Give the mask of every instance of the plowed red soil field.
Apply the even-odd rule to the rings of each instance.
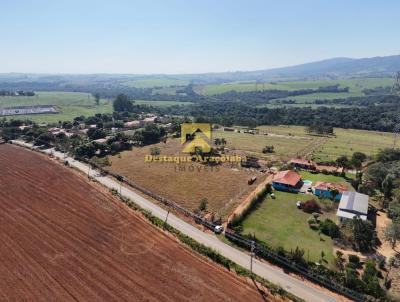
[[[21,148],[6,144],[0,146],[0,301],[263,301],[259,291],[251,284],[190,251],[175,240],[150,224],[136,212],[126,207],[105,190],[100,189],[98,184],[88,183],[84,177],[41,155]],[[275,300],[268,296],[268,301]]]

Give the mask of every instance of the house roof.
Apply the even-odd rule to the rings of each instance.
[[[314,163],[312,161],[304,159],[298,158],[292,158],[290,161],[290,163],[294,164],[305,165],[314,165]]]
[[[330,189],[336,189],[340,192],[338,193],[344,193],[342,192],[348,191],[348,187],[346,185],[338,183],[326,182],[316,182],[314,189],[317,189],[326,191]]]
[[[338,210],[338,214],[340,217],[339,212],[345,212],[355,214],[363,215],[367,215],[368,211],[368,202],[369,198],[368,195],[367,195],[352,191],[347,191],[342,193],[342,196],[339,205]]]
[[[287,171],[281,171],[276,174],[273,180],[275,182],[289,185],[294,186],[301,180],[301,176],[295,172],[294,172],[290,170],[285,170]]]

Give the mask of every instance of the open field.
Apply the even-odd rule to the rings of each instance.
[[[393,135],[390,133],[374,131],[335,128],[334,130],[335,136],[327,137],[324,143],[315,150],[312,155],[312,159],[323,162],[336,160],[336,158],[342,155],[350,156],[357,151],[362,152],[370,156],[374,155],[381,149],[391,147],[393,143]],[[317,136],[307,134],[305,127],[299,126],[262,126],[258,128],[265,132],[283,135],[290,135],[303,137],[307,136],[316,138]]]
[[[225,131],[213,131],[213,138],[225,138],[227,142],[227,148],[236,152],[239,151],[245,152],[247,155],[251,155],[270,160],[287,160],[297,155],[306,147],[314,142],[318,138],[316,137],[303,135],[301,136],[290,136],[286,134],[269,135],[257,134],[254,135],[246,133],[240,133]],[[275,152],[270,154],[263,154],[262,149],[267,145],[273,145]]]
[[[229,164],[224,164],[214,167],[204,165],[196,162],[176,164],[172,163],[145,162],[145,155],[151,155],[151,148],[155,146],[159,148],[162,156],[166,155],[170,156],[175,155],[179,155],[181,148],[179,139],[171,139],[166,143],[161,143],[140,148],[135,148],[131,151],[122,152],[120,156],[110,156],[111,170],[127,177],[136,183],[162,196],[173,200],[191,210],[198,209],[201,199],[207,198],[208,202],[208,210],[220,216],[225,217],[233,210],[243,196],[253,189],[257,183],[250,186],[246,183],[248,179],[257,174],[256,172],[235,166],[231,168]]]
[[[212,95],[222,93],[233,90],[240,92],[260,90],[296,90],[321,87],[339,84],[342,87],[349,87],[349,93],[343,94],[340,96],[356,96],[363,95],[362,90],[366,88],[373,88],[381,86],[393,86],[393,78],[360,78],[358,79],[326,80],[293,81],[283,82],[268,82],[255,84],[255,82],[235,82],[219,84],[212,84],[203,86],[197,90],[206,95]],[[321,98],[322,94],[314,98],[315,95],[304,96],[313,99]],[[289,100],[294,97],[288,97]]]
[[[269,196],[252,212],[246,217],[242,224],[243,228],[243,234],[255,234],[257,238],[265,242],[270,246],[275,248],[282,247],[287,251],[294,250],[297,246],[305,250],[305,260],[309,257],[310,261],[318,261],[321,256],[321,251],[324,251],[325,255],[324,259],[331,263],[333,256],[333,244],[331,238],[322,234],[319,236],[317,231],[312,230],[308,225],[307,220],[311,215],[296,208],[296,201],[304,201],[314,198],[313,195],[303,194],[297,194],[275,191],[276,199],[273,199]],[[321,219],[329,218],[332,219],[334,214],[330,213],[321,215]]]
[[[155,78],[151,77],[153,78],[143,79],[131,80],[122,82],[121,84],[131,87],[140,88],[146,88],[161,87],[176,86],[180,86],[189,84],[189,81],[179,79],[163,78]]]
[[[192,102],[188,102],[170,101],[155,101],[139,100],[135,100],[135,104],[142,105],[147,105],[157,107],[164,107],[175,106],[175,105],[179,106],[183,106],[193,104]]]
[[[96,113],[112,113],[112,102],[107,100],[101,100],[99,106],[96,105],[94,99],[90,94],[74,92],[43,92],[39,91],[34,97],[8,97],[0,96],[0,107],[20,106],[27,105],[57,105],[60,109],[60,114],[54,114],[26,115],[10,116],[6,118],[25,119],[30,119],[37,122],[54,122],[71,120],[75,117],[82,115],[86,116],[93,115]]]
[[[41,155],[9,145],[0,145],[0,161],[2,165],[2,172],[0,176],[0,236],[1,240],[0,251],[0,300],[12,301],[171,301],[263,301],[255,287],[246,283],[231,273],[186,249],[167,234],[149,224],[145,219],[118,201],[106,190],[93,183],[88,183],[84,177]]]

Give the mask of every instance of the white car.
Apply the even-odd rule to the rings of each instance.
[[[222,225],[218,225],[214,227],[214,232],[218,234],[222,233],[224,229]]]

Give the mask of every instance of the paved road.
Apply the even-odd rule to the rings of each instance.
[[[275,284],[279,285],[289,292],[307,301],[314,302],[338,302],[339,300],[334,297],[324,290],[324,291],[289,275],[285,273],[280,269],[258,260],[253,260],[253,272]],[[222,242],[214,235],[203,232],[190,224],[185,222],[176,216],[170,213],[168,217],[168,224],[197,241],[217,251],[222,255],[245,268],[250,269],[250,256]],[[85,164],[68,157],[66,158],[70,165],[88,174],[105,186],[111,189],[121,190],[121,194],[133,201],[142,208],[151,211],[153,215],[163,220],[166,218],[167,212],[159,206],[144,198],[128,188],[120,186],[119,182],[111,178],[100,176],[98,172],[90,168]],[[64,154],[53,150],[44,150],[43,152],[48,154],[52,153],[55,157],[64,158]],[[13,141],[13,143],[25,146],[32,149],[32,144],[25,143],[20,141]]]

